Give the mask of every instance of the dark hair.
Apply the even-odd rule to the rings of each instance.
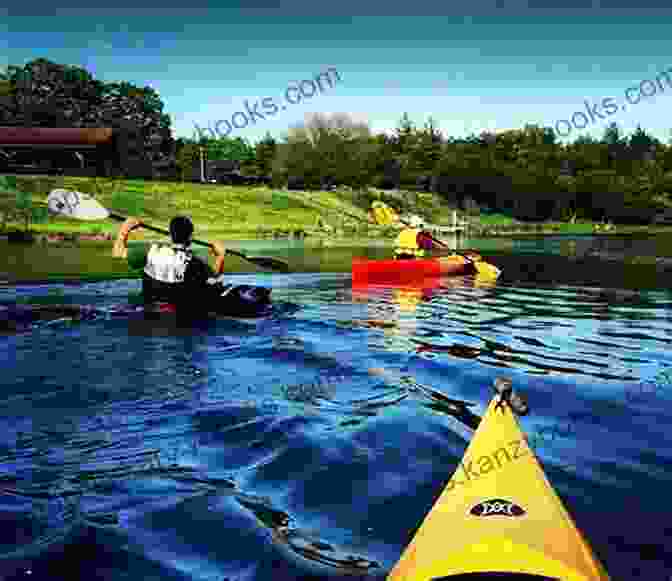
[[[193,233],[194,229],[192,222],[188,217],[178,216],[172,219],[170,223],[170,231],[172,239],[175,244],[186,244]]]

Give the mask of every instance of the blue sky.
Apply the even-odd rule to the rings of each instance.
[[[21,64],[38,57],[83,67],[105,81],[125,80],[157,89],[173,121],[174,137],[193,136],[195,123],[204,128],[245,109],[244,99],[252,103],[271,96],[280,103],[290,82],[309,79],[332,66],[338,71],[342,81],[310,98],[229,134],[257,141],[268,131],[277,137],[312,113],[348,113],[377,131],[393,130],[403,112],[422,125],[431,114],[445,134],[454,136],[523,127],[527,122],[553,127],[558,119],[570,119],[574,112],[586,112],[586,99],[593,105],[612,96],[620,109],[580,130],[572,127],[569,140],[587,132],[598,137],[612,120],[629,133],[639,124],[667,144],[671,136],[672,122],[666,114],[672,104],[672,58],[669,41],[672,10],[645,0],[632,9],[619,2],[563,2],[561,7],[521,0],[460,3],[461,10],[446,8],[447,2],[356,2],[345,0],[326,6],[319,2],[255,0],[243,4],[184,2],[189,8],[121,0],[109,8],[96,8],[93,3],[65,1],[53,3],[8,1],[0,11],[0,65]],[[670,86],[661,82],[653,96],[625,107],[624,91],[647,79],[654,80],[669,69]]]

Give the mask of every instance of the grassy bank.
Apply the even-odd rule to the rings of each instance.
[[[448,224],[452,222],[453,208],[435,194],[414,192],[369,190],[365,192],[342,190],[327,192],[308,192],[249,187],[238,187],[209,184],[75,177],[18,176],[17,183],[20,190],[32,193],[33,200],[44,200],[53,188],[62,188],[91,194],[106,208],[123,215],[136,215],[157,226],[166,226],[175,214],[191,215],[200,237],[226,240],[307,235],[316,239],[392,238],[397,230],[380,228],[367,223],[367,211],[373,199],[381,199],[404,213],[419,213],[432,223]],[[589,221],[530,223],[521,222],[503,214],[484,214],[468,217],[460,213],[459,220],[469,220],[469,236],[572,235],[641,235],[672,232],[671,226],[637,226],[615,225],[605,232],[600,225]],[[85,222],[52,217],[44,224],[32,224],[30,229],[37,233],[90,234],[115,234],[119,224],[111,220]],[[14,195],[0,192],[0,204],[5,207],[11,206]],[[22,224],[7,222],[4,229],[24,228]],[[142,230],[137,236],[150,239],[158,236]]]
[[[20,190],[32,192],[34,200],[44,200],[51,189],[62,188],[91,194],[105,207],[119,214],[140,216],[150,224],[165,225],[177,214],[187,214],[193,219],[199,236],[222,239],[233,239],[266,237],[304,232],[313,237],[327,236],[334,237],[387,237],[390,233],[367,223],[367,212],[355,202],[363,200],[351,192],[301,192],[261,188],[174,182],[147,182],[140,180],[123,180],[71,177],[45,179],[18,177]],[[110,220],[84,222],[52,216],[46,224],[31,224],[31,230],[38,233],[96,234],[117,232],[118,223]],[[0,200],[4,199],[5,204],[11,203],[11,194],[0,192]],[[23,228],[21,224],[9,222],[6,229]],[[143,231],[141,237],[152,238],[158,235]]]
[[[511,236],[566,235],[582,235],[627,236],[665,234],[672,233],[672,227],[663,225],[647,225],[605,224],[584,220],[573,223],[556,221],[536,222],[521,222],[504,215],[499,214],[495,215],[482,215],[476,218],[470,218],[472,235],[485,236],[500,236],[507,237]]]

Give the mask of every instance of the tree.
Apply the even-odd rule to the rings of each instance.
[[[301,186],[295,186],[299,189],[318,189],[320,184],[320,169],[312,143],[304,136],[294,134],[285,138],[284,143],[278,144],[277,153],[273,163],[273,181],[277,184],[290,181]]]
[[[620,130],[615,122],[611,122],[605,130],[603,136],[602,141],[609,145],[619,145],[623,143],[624,139],[621,134]]]
[[[430,116],[423,130],[418,132],[414,141],[410,146],[409,157],[409,165],[408,169],[410,174],[431,174],[442,155],[442,136],[440,132],[436,127],[435,122]]]
[[[0,80],[0,124],[8,126],[59,127],[110,127],[114,128],[137,127],[141,135],[142,150],[154,150],[159,157],[168,155],[172,150],[172,138],[170,134],[170,117],[163,113],[163,104],[158,93],[148,85],[141,88],[125,81],[108,83],[97,80],[83,68],[59,64],[40,58],[27,63],[24,67],[9,66]]]
[[[4,231],[9,220],[15,220],[23,222],[24,226],[24,231],[28,233],[31,223],[45,223],[48,219],[48,210],[42,206],[37,207],[33,205],[32,194],[26,187],[20,187],[15,176],[0,176],[0,213],[2,213],[2,226]]]
[[[403,113],[402,117],[395,131],[397,149],[397,153],[402,155],[406,153],[415,133],[415,125],[410,119],[407,113]]]
[[[306,123],[297,125],[291,128],[282,147],[278,149],[278,153],[274,167],[274,177],[276,182],[281,175],[285,178],[301,176],[307,189],[317,189],[328,183],[356,186],[366,182],[367,178],[359,172],[369,175],[372,161],[368,158],[375,152],[375,148],[369,147],[371,137],[368,125],[356,122],[346,114],[335,114],[331,116],[321,115],[312,115]]]
[[[180,179],[184,181],[188,177],[189,181],[192,179],[194,165],[201,162],[200,152],[201,146],[193,142],[185,140],[183,144],[176,153],[176,163],[180,177]]]
[[[600,141],[589,135],[583,135],[576,138],[573,143],[574,146],[587,145],[592,145],[600,143]]]
[[[254,161],[255,157],[255,149],[244,139],[239,137],[233,138],[226,137],[210,138],[203,135],[197,142],[199,146],[204,147],[207,159],[211,161],[219,160],[236,161],[241,163]]]
[[[628,146],[632,159],[639,160],[651,160],[655,158],[655,149],[661,145],[660,141],[647,134],[638,124],[637,128],[629,138]]]
[[[267,133],[265,137],[255,145],[255,153],[256,167],[257,171],[263,175],[267,175],[271,174],[273,161],[275,157],[277,148],[277,141],[271,137],[270,133]]]

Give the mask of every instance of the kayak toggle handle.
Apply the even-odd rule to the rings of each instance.
[[[499,401],[496,406],[496,408],[503,408],[504,403],[508,404],[512,411],[519,416],[524,416],[529,412],[529,408],[526,397],[524,395],[513,390],[512,383],[510,379],[503,377],[497,377],[493,383],[495,392],[499,395]]]

